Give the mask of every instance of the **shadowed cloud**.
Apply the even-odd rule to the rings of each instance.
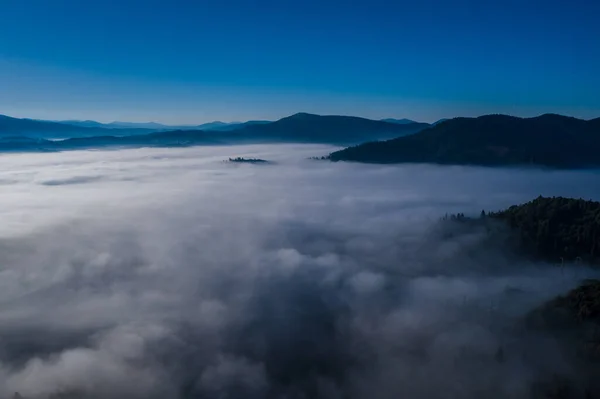
[[[310,156],[332,151],[328,146],[275,145],[174,149],[146,149],[1,157],[2,178],[15,183],[0,187],[3,224],[0,231],[0,397],[18,392],[25,398],[71,397],[94,398],[361,398],[365,397],[478,398],[528,398],[530,384],[548,372],[574,373],[575,366],[563,361],[553,342],[514,330],[520,318],[530,309],[597,273],[578,267],[563,272],[551,265],[517,261],[500,247],[483,247],[485,233],[475,230],[444,237],[435,225],[443,214],[460,211],[477,215],[483,209],[498,209],[544,194],[600,198],[595,172],[545,172],[418,165],[390,166],[339,164],[305,160]],[[274,160],[274,165],[229,164],[221,161],[236,156]],[[507,295],[507,287],[518,287],[520,295]],[[69,182],[50,187],[39,182]],[[504,350],[503,361],[498,361],[498,347]]]

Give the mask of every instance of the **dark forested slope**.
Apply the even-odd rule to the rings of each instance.
[[[375,143],[367,143],[332,153],[329,158],[334,161],[351,161],[371,163],[419,163],[464,164],[492,166],[513,165],[534,165],[563,168],[578,167],[600,167],[600,119],[588,121],[554,114],[547,114],[533,118],[521,118],[503,115],[489,115],[476,118],[457,118],[438,124],[413,135]]]
[[[491,214],[492,218],[503,220],[513,229],[518,231],[522,248],[544,259],[559,261],[559,260],[570,261],[578,260],[596,263],[600,261],[600,202],[560,197],[539,197],[534,200],[525,204],[512,206],[506,210]]]

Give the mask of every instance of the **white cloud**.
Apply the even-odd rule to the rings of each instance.
[[[560,271],[512,264],[498,253],[481,249],[489,262],[463,256],[466,249],[481,246],[479,233],[458,235],[453,241],[441,241],[429,228],[445,212],[477,213],[533,199],[539,194],[600,198],[594,172],[553,172],[411,165],[381,166],[309,161],[306,157],[327,154],[332,148],[315,144],[74,152],[43,154],[6,154],[0,157],[0,255],[0,396],[18,391],[27,398],[39,399],[58,393],[94,398],[138,397],[142,398],[233,397],[241,391],[257,397],[376,397],[477,397],[483,392],[503,396],[510,390],[518,398],[533,366],[511,358],[513,370],[528,371],[518,374],[487,360],[478,370],[484,378],[475,382],[469,377],[475,362],[447,368],[465,344],[475,357],[491,354],[505,334],[488,323],[490,303],[496,307],[496,320],[507,323],[544,299],[568,289],[589,273],[584,270]],[[229,164],[221,161],[239,155],[275,160],[273,165]],[[516,303],[503,297],[506,286],[520,286],[526,293]],[[423,356],[438,359],[438,363],[423,362]]]

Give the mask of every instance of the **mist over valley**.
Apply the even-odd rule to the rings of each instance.
[[[574,261],[560,268],[560,261],[535,261],[490,240],[487,230],[439,220],[458,212],[478,219],[481,210],[493,211],[529,201],[540,195],[600,199],[597,171],[544,171],[425,165],[369,165],[312,161],[309,156],[333,152],[337,147],[314,145],[263,145],[133,149],[113,151],[76,151],[40,154],[6,154],[0,157],[0,206],[2,210],[0,292],[0,394],[8,398],[17,392],[24,398],[223,398],[248,397],[265,398],[462,397],[529,398],[541,383],[540,393],[568,385],[573,398],[594,392],[595,363],[581,365],[549,331],[523,328],[528,315],[549,301],[579,286],[586,279],[600,277],[597,271]],[[222,161],[237,158],[272,160],[266,165]],[[511,237],[510,228],[498,222],[495,234]]]

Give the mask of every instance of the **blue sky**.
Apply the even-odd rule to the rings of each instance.
[[[216,120],[274,119],[300,111],[328,114],[350,114],[376,118],[393,117],[432,121],[444,117],[505,113],[524,116],[553,112],[588,118],[600,116],[600,2],[589,0],[452,1],[310,0],[305,1],[61,0],[0,0],[0,113],[31,118],[154,121],[169,123],[197,123]]]

